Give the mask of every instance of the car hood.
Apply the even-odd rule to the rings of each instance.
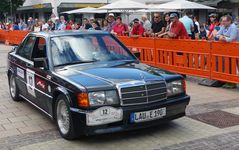
[[[129,82],[134,81],[150,81],[154,80],[159,81],[165,80],[165,74],[167,77],[171,76],[175,76],[175,74],[159,69],[140,63],[130,63],[114,62],[108,63],[110,62],[107,62],[103,63],[92,63],[79,65],[69,66],[56,70],[56,73],[61,76],[75,84],[77,84],[83,86],[88,90],[93,90],[105,88],[110,88],[115,87],[116,89],[117,84]]]

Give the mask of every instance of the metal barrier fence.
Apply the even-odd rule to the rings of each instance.
[[[182,74],[202,77],[206,78],[234,83],[239,83],[239,43],[212,42],[203,40],[168,39],[148,38],[143,38],[117,37],[133,52],[140,52],[140,58],[141,62],[157,67],[172,71],[178,73]],[[16,45],[20,44],[23,39],[30,32],[26,31],[6,31],[0,30],[0,42]]]

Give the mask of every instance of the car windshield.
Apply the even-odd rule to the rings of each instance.
[[[131,53],[118,42],[114,37],[110,35],[98,34],[90,34],[86,35],[75,35],[67,36],[55,37],[51,38],[51,45],[52,55],[54,66],[62,66],[72,64],[82,63],[86,63],[98,61],[112,61],[123,60],[132,61],[136,60]]]

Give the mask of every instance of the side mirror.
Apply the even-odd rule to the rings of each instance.
[[[48,70],[48,67],[47,58],[34,58],[34,68],[39,68],[44,70]]]
[[[12,50],[12,52],[16,52],[18,48],[18,46],[14,46]]]
[[[140,52],[133,52],[133,53],[135,56],[136,57],[140,60]]]

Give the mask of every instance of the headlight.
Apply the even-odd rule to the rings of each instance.
[[[178,81],[174,81],[167,83],[167,96],[173,96],[179,94],[181,94],[185,92],[185,81],[183,80],[176,80]]]
[[[119,104],[119,99],[116,91],[114,90],[110,90],[112,91],[103,91],[95,92],[91,92],[88,94],[89,98],[89,102],[90,106],[108,105],[117,104]]]

